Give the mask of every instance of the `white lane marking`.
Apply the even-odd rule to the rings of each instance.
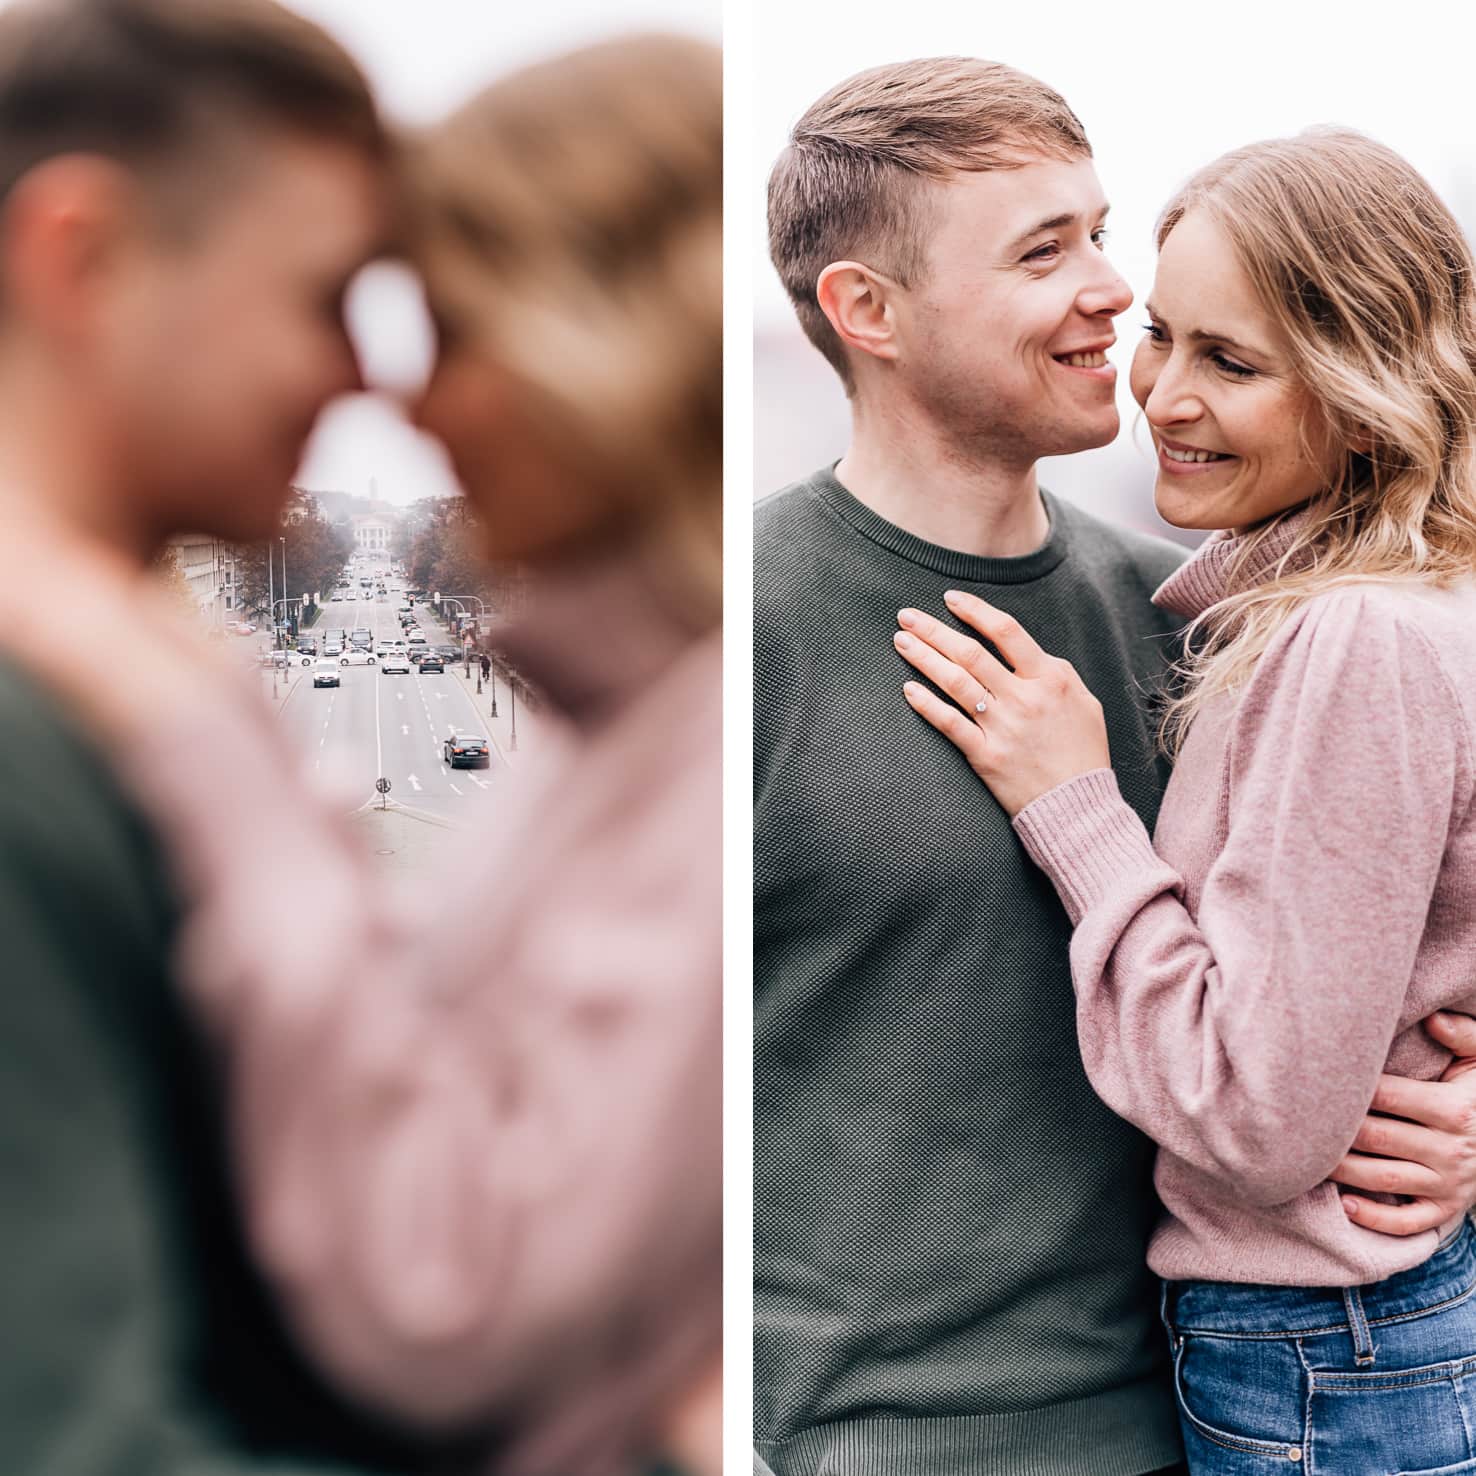
[[[474,775],[467,775],[474,783],[484,790],[490,787],[489,783],[478,778]]]
[[[435,694],[438,700],[445,700],[445,696],[446,694],[442,691],[437,691]]]
[[[403,691],[397,691],[396,695],[397,699],[403,701],[405,695]]]
[[[409,731],[409,727],[408,724],[402,724],[401,727],[402,735],[408,735]]]
[[[460,795],[464,792],[457,787],[455,783],[448,780],[448,784],[452,791],[459,795]]]
[[[416,792],[420,791],[422,787],[421,783],[415,775],[412,774],[408,776],[408,781]]]

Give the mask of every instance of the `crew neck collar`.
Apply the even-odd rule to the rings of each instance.
[[[897,556],[947,578],[967,583],[1004,585],[1026,583],[1050,573],[1067,557],[1068,543],[1062,503],[1045,489],[1039,490],[1050,528],[1044,543],[1026,555],[1010,557],[995,557],[970,554],[933,544],[884,519],[854,496],[834,475],[835,463],[814,474],[809,483],[828,507],[865,538]]]

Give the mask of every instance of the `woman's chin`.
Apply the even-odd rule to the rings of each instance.
[[[1194,499],[1185,497],[1181,489],[1175,486],[1167,485],[1165,476],[1160,472],[1154,487],[1154,504],[1159,517],[1170,526],[1188,531],[1213,531],[1225,525],[1213,519],[1204,507],[1195,505]]]

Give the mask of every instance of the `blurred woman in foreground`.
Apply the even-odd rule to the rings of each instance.
[[[302,785],[273,718],[242,692],[204,688],[194,655],[162,628],[131,633],[148,653],[141,682],[75,693],[108,729],[120,768],[165,833],[186,904],[180,979],[217,1031],[229,1071],[245,1205],[257,1251],[307,1345],[349,1391],[430,1431],[502,1430],[492,1469],[522,1476],[600,1476],[631,1471],[702,1388],[711,1435],[720,1313],[720,779],[721,71],[715,47],[655,35],[598,45],[501,80],[407,149],[414,239],[441,334],[441,357],[416,418],[447,444],[491,556],[520,562],[534,577],[526,609],[496,642],[558,712],[542,760],[503,785],[495,826],[435,892],[435,914],[406,918],[385,901],[347,834]]]

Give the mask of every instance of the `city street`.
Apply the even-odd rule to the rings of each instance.
[[[374,800],[376,780],[382,776],[391,782],[390,799],[426,816],[461,827],[489,816],[490,797],[516,757],[509,758],[505,716],[501,724],[489,720],[490,694],[479,698],[462,676],[462,663],[448,663],[444,674],[384,675],[377,665],[338,666],[339,688],[313,688],[315,661],[304,668],[295,657],[286,675],[277,677],[279,721],[311,769],[332,780],[336,789]],[[316,637],[321,653],[326,631],[369,628],[378,642],[402,637],[395,610],[403,600],[393,579],[383,600],[346,596],[340,603],[329,602],[309,635]],[[473,733],[489,741],[490,763],[487,769],[451,769],[443,758],[442,743],[454,732]],[[417,600],[415,613],[431,646],[451,641],[431,605]],[[262,679],[270,693],[272,672],[263,670]],[[507,691],[501,687],[501,706],[507,707]]]

